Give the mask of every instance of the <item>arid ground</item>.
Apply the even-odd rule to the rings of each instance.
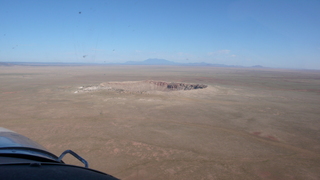
[[[258,69],[202,67],[154,66],[95,66],[53,67],[14,66],[12,67],[0,67],[0,126],[18,132],[41,144],[50,151],[57,155],[68,149],[72,149],[89,161],[90,167],[105,172],[121,179],[284,179],[320,179],[320,71],[285,70],[281,69]],[[205,88],[188,90],[167,90],[154,84],[161,82],[209,85]],[[65,162],[80,165],[78,161],[67,154]],[[151,85],[147,82],[156,82]]]

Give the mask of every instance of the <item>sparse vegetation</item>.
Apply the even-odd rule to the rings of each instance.
[[[320,126],[319,117],[320,102],[319,85],[320,71],[298,71],[290,70],[199,67],[127,66],[53,67],[9,67],[1,66],[0,71],[0,122],[2,126],[22,134],[36,141],[54,153],[59,154],[66,149],[72,149],[89,161],[90,167],[106,172],[122,179],[320,179]],[[66,157],[66,162],[77,164],[76,160]],[[172,82],[179,85],[170,90]],[[185,87],[194,87],[194,89],[182,91]]]

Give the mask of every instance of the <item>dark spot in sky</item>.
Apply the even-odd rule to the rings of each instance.
[[[87,56],[88,55],[83,55],[83,58],[86,58]]]
[[[83,12],[79,11],[79,15],[80,14]]]
[[[6,36],[6,34],[3,35]]]
[[[115,49],[112,50],[115,51]]]

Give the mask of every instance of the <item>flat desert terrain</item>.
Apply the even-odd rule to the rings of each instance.
[[[0,68],[0,126],[17,132],[26,136],[42,145],[57,156],[67,149],[74,150],[88,161],[91,168],[102,171],[124,180],[139,179],[229,179],[320,179],[320,71],[306,70],[263,69],[203,67],[155,66],[84,66],[64,67],[44,66],[40,67],[30,66],[18,66],[4,67]],[[207,85],[207,87],[188,90],[165,88],[171,83],[190,85]],[[66,163],[82,165],[68,154],[65,158]]]

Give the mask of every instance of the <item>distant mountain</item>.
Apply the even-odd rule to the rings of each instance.
[[[149,59],[142,61],[129,61],[122,64],[129,65],[172,65],[189,66],[205,66],[222,67],[241,67],[239,66],[228,65],[220,64],[213,64],[204,62],[196,63],[178,63],[171,61],[170,61],[163,59],[158,59],[154,58],[154,59],[149,58]]]
[[[176,63],[172,61],[170,61],[163,59],[158,59],[154,58],[156,59],[149,59],[142,61],[129,61],[123,64],[130,65],[176,65],[180,63]]]

